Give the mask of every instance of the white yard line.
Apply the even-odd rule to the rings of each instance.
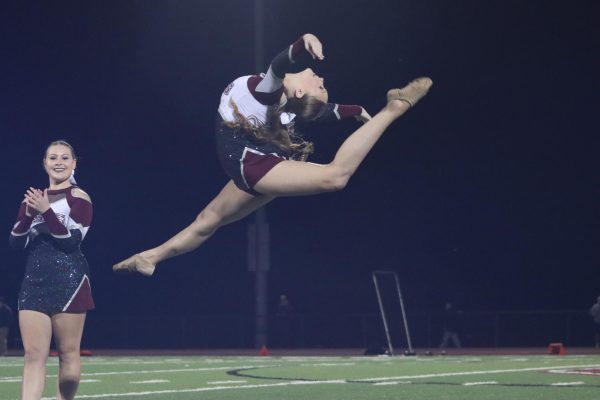
[[[107,372],[85,373],[80,374],[82,377],[99,376],[122,375],[147,374],[162,373],[192,372],[206,372],[227,370],[236,369],[241,369],[256,368],[256,366],[232,366],[214,367],[192,368],[165,369],[159,370],[149,370],[113,371]],[[20,375],[13,377],[0,377],[0,383],[16,379],[21,379]],[[46,375],[47,378],[57,378],[56,373],[51,375]]]
[[[596,368],[600,367],[600,364],[595,364],[591,365],[571,365],[565,366],[543,367],[517,368],[512,369],[494,370],[468,371],[430,374],[412,375],[389,377],[370,378],[360,379],[355,379],[352,381],[369,382],[374,382],[390,380],[417,379],[459,376],[481,375],[492,374],[510,373],[517,372],[540,371],[551,370],[556,368],[560,369],[575,368]]]
[[[324,363],[304,364],[300,364],[300,366],[305,367],[319,367],[326,366],[326,367],[333,366],[331,367],[340,366],[354,366],[357,364],[348,362],[346,363]]]
[[[178,389],[154,391],[135,392],[107,394],[89,395],[78,395],[77,399],[107,398],[114,397],[137,396],[158,395],[170,394],[191,393],[225,390],[254,389],[259,388],[276,387],[280,387],[300,385],[329,384],[343,384],[347,382],[344,380],[330,380],[328,381],[301,381],[278,383],[235,386],[224,386],[208,387],[185,389]],[[45,397],[40,400],[55,400],[55,397]]]
[[[593,371],[579,371],[560,369],[555,370],[551,368],[548,372],[556,374],[569,374],[574,375],[572,374],[581,375],[589,375],[596,376],[600,375],[597,372]]]
[[[337,379],[338,380],[304,381],[296,381],[262,384],[231,386],[221,386],[166,390],[137,392],[118,393],[91,395],[79,395],[77,399],[88,399],[131,396],[142,396],[187,393],[195,393],[224,390],[256,389],[263,388],[310,385],[327,384],[345,384],[349,381]],[[405,379],[418,379],[457,376],[462,376],[496,374],[535,371],[542,371],[557,368],[563,369],[570,368],[593,368],[600,367],[600,363],[591,365],[578,365],[554,367],[519,368],[498,370],[445,373],[414,375],[410,375],[395,377],[391,377],[360,379],[352,379],[353,382],[375,382],[382,384],[386,383],[376,381],[389,381],[396,380],[400,382],[393,382],[401,385]],[[54,400],[54,398],[47,397],[40,400]],[[485,384],[493,384],[489,382]],[[576,382],[577,385],[581,383]]]

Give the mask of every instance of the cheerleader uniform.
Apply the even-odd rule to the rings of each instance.
[[[33,310],[49,315],[63,312],[74,313],[84,312],[94,308],[89,276],[89,266],[80,249],[80,245],[90,227],[93,211],[88,195],[75,185],[64,189],[47,191],[51,207],[46,212],[30,217],[26,215],[26,203],[22,203],[19,209],[16,223],[10,235],[9,242],[14,249],[25,249],[27,253],[25,274],[19,295],[18,306],[19,310]]]
[[[256,140],[253,136],[240,129],[232,129],[223,124],[223,121],[234,122],[235,118],[233,108],[234,104],[240,113],[250,124],[259,127],[265,124],[270,107],[279,106],[283,90],[283,81],[285,74],[293,69],[296,62],[311,58],[304,49],[304,40],[300,38],[274,58],[266,74],[239,77],[226,87],[221,97],[216,124],[216,140],[219,159],[226,173],[240,189],[254,195],[261,195],[252,188],[267,172],[280,162],[295,156],[284,151],[275,143]],[[317,122],[347,118],[360,115],[363,108],[357,105],[343,105],[328,103],[315,120]],[[295,115],[285,112],[282,116],[282,123],[292,131]]]

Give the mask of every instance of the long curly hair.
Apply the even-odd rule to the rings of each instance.
[[[292,160],[305,161],[314,150],[314,146],[312,142],[305,141],[300,134],[294,129],[295,121],[285,125],[281,123],[281,115],[284,113],[292,113],[296,115],[295,120],[304,121],[310,121],[315,119],[322,111],[326,104],[314,97],[306,95],[300,98],[292,97],[287,99],[286,104],[275,106],[269,106],[267,114],[266,123],[260,126],[256,126],[249,122],[239,111],[236,104],[231,99],[230,104],[233,110],[235,121],[224,121],[223,124],[230,128],[241,130],[250,135],[256,140],[275,144],[289,155]]]

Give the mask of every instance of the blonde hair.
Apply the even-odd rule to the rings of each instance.
[[[73,146],[64,140],[58,140],[51,142],[46,148],[44,159],[47,157],[48,151],[48,150],[51,146],[60,145],[64,146],[70,149],[73,159],[75,160],[77,159]]]

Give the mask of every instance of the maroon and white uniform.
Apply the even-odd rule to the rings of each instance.
[[[239,77],[227,86],[223,92],[218,110],[216,129],[217,148],[220,161],[228,175],[240,189],[255,195],[259,194],[252,187],[272,168],[284,159],[293,159],[295,155],[286,153],[275,143],[261,142],[241,130],[234,130],[222,124],[223,121],[234,122],[235,118],[232,107],[234,103],[242,116],[253,125],[258,127],[265,124],[270,107],[279,106],[283,92],[283,80],[286,73],[291,71],[294,64],[310,57],[304,48],[304,39],[300,38],[274,58],[266,74]],[[328,103],[315,121],[337,120],[361,115],[362,109],[359,105],[341,105]],[[285,112],[282,116],[282,123],[292,129],[296,116]]]
[[[48,190],[50,209],[33,217],[26,216],[26,205],[24,201],[20,206],[16,222],[9,238],[11,247],[28,251],[24,278],[19,296],[19,310],[34,310],[50,315],[62,312],[84,312],[94,308],[89,276],[90,275],[88,263],[81,251],[80,246],[90,226],[93,212],[92,205],[86,193],[74,186],[58,190]]]

